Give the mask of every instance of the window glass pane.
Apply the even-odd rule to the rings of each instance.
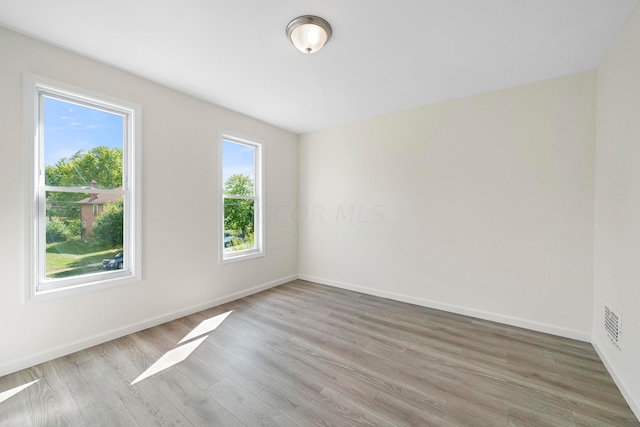
[[[104,261],[113,259],[123,249],[123,204],[121,195],[103,194],[99,195],[57,192],[47,192],[45,243],[45,279],[51,279],[91,274],[107,270],[111,267],[118,268],[123,262],[120,256],[120,264],[110,265]],[[93,215],[93,208],[98,204],[100,213],[97,217]],[[109,196],[109,201],[103,198]]]
[[[255,148],[247,145],[223,140],[222,154],[223,162],[223,186],[224,194],[231,195],[251,196],[255,194]]]
[[[223,242],[224,248],[224,252],[230,252],[255,248],[255,225],[254,200],[250,199],[240,199],[224,198],[224,238]]]
[[[99,188],[112,189],[122,186],[123,143],[125,124],[125,119],[123,115],[81,105],[43,94],[41,108],[42,119],[43,157],[45,168],[45,184],[53,186],[84,187],[94,186]]]

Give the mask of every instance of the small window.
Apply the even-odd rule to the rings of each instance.
[[[223,261],[240,260],[263,255],[262,228],[261,218],[262,194],[261,164],[262,160],[262,144],[227,135],[223,135],[221,139],[221,205],[222,229],[220,247]]]
[[[25,84],[27,102],[34,108],[27,116],[33,150],[33,180],[34,204],[28,207],[32,213],[34,228],[28,230],[32,251],[28,298],[70,289],[86,289],[86,285],[113,284],[139,277],[139,190],[137,146],[139,142],[139,133],[136,123],[141,107],[122,101],[118,101],[32,75],[26,75]],[[121,260],[123,268],[115,271],[105,268],[106,263],[122,252],[127,255]]]

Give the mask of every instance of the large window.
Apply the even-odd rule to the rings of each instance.
[[[33,218],[29,228],[30,253],[28,297],[57,294],[62,290],[86,289],[88,285],[109,285],[139,277],[139,191],[136,162],[138,158],[136,147],[139,143],[136,123],[141,109],[133,104],[94,94],[37,76],[26,75],[25,81],[27,130],[33,167],[31,183],[32,193],[28,208]]]
[[[263,251],[261,213],[262,199],[261,165],[262,161],[261,144],[243,139],[223,134],[221,138],[221,204],[222,230],[220,244],[221,261],[239,260],[262,255]]]

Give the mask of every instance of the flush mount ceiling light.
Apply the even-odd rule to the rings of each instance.
[[[287,25],[286,30],[287,35],[298,50],[304,53],[311,54],[320,50],[328,41],[331,37],[332,33],[332,29],[329,23],[325,20],[319,17],[310,15],[306,15],[295,18]]]

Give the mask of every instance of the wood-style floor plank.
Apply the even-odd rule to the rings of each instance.
[[[640,426],[591,344],[302,281],[293,282],[106,343],[0,378],[0,393],[36,380],[40,380],[0,404],[0,426],[212,426],[430,426],[453,427],[475,426],[548,427]],[[215,317],[231,312],[217,328],[181,343],[186,336]],[[135,379],[161,359],[174,364],[132,385]]]
[[[11,398],[8,393],[0,404],[0,427],[4,427],[23,426],[28,427],[33,426],[24,390],[16,395],[14,394],[18,388],[30,383],[26,382],[22,379],[21,372],[17,372],[0,378],[0,393],[7,393],[11,392]]]

